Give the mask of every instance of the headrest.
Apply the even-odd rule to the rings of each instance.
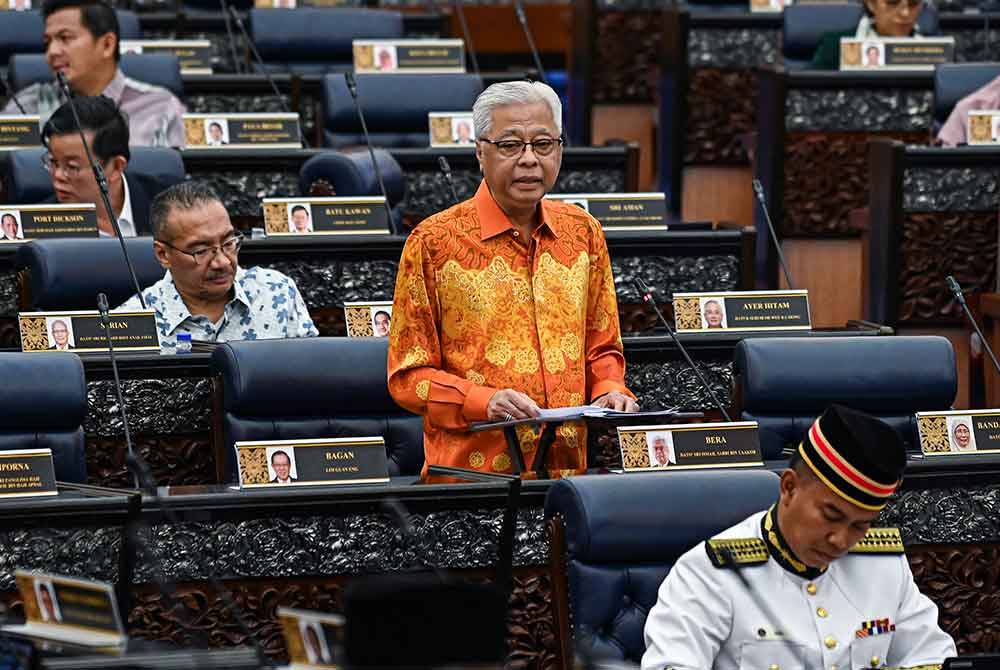
[[[5,352],[0,354],[0,378],[17,381],[0,385],[0,404],[3,408],[0,418],[0,431],[45,431],[75,429],[82,425],[87,408],[87,392],[83,366],[79,356],[63,353],[15,353]]]
[[[616,563],[667,562],[681,555],[699,542],[732,526],[754,513],[765,509],[777,500],[779,477],[768,470],[731,470],[611,475],[589,475],[562,479],[554,483],[548,492],[545,503],[545,517],[561,514],[564,520],[568,553],[573,559],[589,563]]]
[[[740,379],[744,411],[754,414],[810,415],[819,416],[831,403],[839,403],[874,414],[911,414],[917,411],[945,410],[951,406],[957,391],[956,359],[951,343],[946,338],[935,336],[894,336],[889,337],[783,338],[746,339],[739,342],[735,352],[735,366]]]
[[[783,53],[786,58],[811,59],[824,34],[832,32],[854,32],[863,14],[862,6],[856,2],[848,4],[794,4],[787,6],[783,12],[783,36],[782,41]]]
[[[5,11],[0,16],[0,62],[7,62],[11,55],[19,53],[43,53],[44,22],[38,9],[29,11]],[[131,11],[118,9],[116,12],[119,24],[121,39],[141,39],[142,33],[137,14]]]
[[[422,74],[360,75],[356,77],[359,103],[364,111],[366,123],[371,133],[388,132],[398,133],[415,132],[429,136],[428,113],[432,111],[471,111],[474,102],[483,89],[482,79],[474,74]],[[332,133],[362,133],[353,100],[342,75],[328,75],[323,79],[322,98],[325,129]]]
[[[118,240],[111,238],[93,239],[66,239],[38,240],[22,246],[15,255],[15,267],[30,271],[30,310],[96,310],[96,294],[104,291],[113,309],[135,294],[124,260]],[[155,258],[151,237],[126,239],[126,244],[141,286],[145,289],[163,277],[164,271]]]
[[[320,53],[323,61],[353,63],[352,39],[387,39],[403,37],[403,21],[401,13],[393,11],[349,8],[297,8],[293,10],[269,9],[250,9],[249,14],[249,32],[265,62],[293,62],[297,61],[316,62]]]
[[[151,178],[166,185],[172,185],[185,179],[186,173],[181,154],[175,149],[164,147],[156,147],[137,146],[129,148],[131,156],[127,168],[127,174],[135,174]]]
[[[332,186],[337,196],[342,197],[352,196],[381,195],[377,177],[367,149],[349,152],[325,151],[308,159],[303,165],[300,171],[300,193],[306,194],[317,180],[324,180]],[[401,167],[389,151],[382,149],[374,149],[375,157],[381,172],[391,206],[395,206],[402,201],[405,195],[405,178]]]
[[[379,414],[383,415],[404,414],[389,395],[387,383],[387,364],[388,342],[386,338],[331,338],[321,337],[280,340],[232,341],[217,347],[212,356],[212,365],[215,372],[222,375],[224,384],[225,411],[244,417],[269,416],[300,417]],[[318,365],[316,361],[338,361],[337,365]]]
[[[935,68],[934,85],[934,118],[939,123],[944,123],[952,112],[958,102],[963,98],[975,92],[1000,75],[1000,63],[951,63],[939,65]]]
[[[125,75],[138,81],[168,89],[176,96],[182,97],[184,93],[178,58],[172,54],[130,54],[122,55],[120,67]],[[46,81],[50,81],[53,77],[43,54],[25,53],[15,53],[10,56],[8,68],[11,84],[16,90],[20,90],[34,83]]]

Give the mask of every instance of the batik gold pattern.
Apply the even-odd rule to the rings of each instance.
[[[265,447],[254,447],[248,448],[240,449],[239,467],[241,475],[241,480],[244,485],[255,484],[263,484],[269,481],[267,464],[266,451]]]
[[[184,118],[185,141],[187,145],[194,146],[202,146],[206,144],[204,123],[202,119],[196,119]]]
[[[700,329],[702,325],[698,298],[675,298],[673,304],[676,327],[679,329]]]
[[[640,468],[650,468],[650,463],[645,432],[620,433],[620,447],[622,455],[623,467],[627,469]]]
[[[418,398],[425,401],[429,398],[430,380],[421,380],[416,384],[415,392]]]
[[[24,317],[20,319],[20,332],[22,351],[43,351],[48,349],[49,345],[48,336],[45,317]]]
[[[499,453],[492,459],[491,468],[497,472],[506,472],[510,471],[511,465],[511,460],[508,454],[504,453]]]
[[[987,115],[976,115],[969,117],[969,138],[970,142],[989,142],[992,140],[991,117]]]
[[[579,359],[582,352],[580,340],[579,336],[574,333],[565,333],[560,339],[560,346],[562,354],[567,357],[570,361],[575,361]]]
[[[287,205],[284,203],[267,203],[263,205],[263,211],[266,233],[285,233],[289,232],[289,224],[287,218]]]
[[[469,466],[475,469],[479,469],[484,465],[486,461],[485,457],[483,453],[479,451],[473,451],[469,456]]]
[[[358,306],[351,306],[345,307],[345,315],[347,334],[348,337],[370,337],[374,336],[374,332],[371,317],[371,308],[365,304]]]
[[[427,364],[429,361],[429,356],[426,350],[419,346],[414,346],[407,351],[403,359],[403,365],[406,367],[421,366]]]
[[[513,354],[509,343],[504,340],[496,340],[488,343],[485,350],[485,357],[487,361],[495,366],[503,366],[510,360]]]
[[[473,370],[468,370],[466,373],[466,379],[467,379],[478,385],[485,385],[486,380],[483,375]]]
[[[921,444],[922,448],[925,453],[934,453],[949,452],[950,448],[948,435],[947,422],[945,417],[920,417],[918,420],[918,428],[921,440]]]

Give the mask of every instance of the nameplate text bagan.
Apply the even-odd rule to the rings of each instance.
[[[239,442],[235,446],[241,489],[290,486],[309,486],[388,483],[389,479],[384,439],[380,437],[340,438]]]

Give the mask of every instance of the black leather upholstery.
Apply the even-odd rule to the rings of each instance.
[[[0,62],[6,62],[13,54],[24,53],[42,53],[44,49],[43,41],[44,25],[40,11],[5,11],[0,16]],[[142,34],[137,14],[131,11],[116,9],[122,39],[140,39]]]
[[[166,88],[179,98],[183,97],[183,84],[178,57],[172,54],[129,54],[122,55],[120,67],[125,75],[138,81]],[[43,54],[17,53],[10,56],[8,68],[11,83],[15,90],[20,90],[34,83],[52,80],[52,74]]]
[[[387,386],[387,338],[304,338],[284,340],[232,341],[218,347],[212,355],[213,370],[222,376],[224,387],[224,411],[223,420],[227,479],[237,480],[233,444],[238,441],[361,436],[382,436],[386,442],[390,476],[419,474],[423,464],[423,436],[422,419],[398,407],[389,394]]]
[[[481,78],[473,74],[374,74],[357,76],[358,99],[363,111],[373,145],[383,147],[427,147],[429,143],[428,113],[434,111],[471,111],[473,103],[484,88]],[[364,138],[353,101],[343,77],[339,75],[329,75],[323,79],[322,100],[324,115],[324,142],[326,146],[339,147],[364,145]]]
[[[82,362],[76,355],[62,353],[35,353],[31,354],[3,352],[0,356],[0,377],[18,382],[0,384],[0,451],[31,448],[48,448],[52,450],[57,481],[85,483],[87,477],[85,461],[84,435],[82,426],[87,407],[86,384]]]
[[[934,121],[939,126],[945,122],[958,102],[963,98],[973,93],[1000,75],[1000,62],[990,63],[953,63],[938,65],[935,70],[934,83]]]
[[[303,165],[300,171],[300,193],[308,193],[311,185],[318,181],[326,181],[332,186],[337,196],[352,196],[381,195],[377,177],[367,149],[347,152],[324,151],[308,159]],[[374,154],[382,175],[390,205],[394,207],[402,201],[405,195],[405,179],[401,167],[388,150],[375,149]]]
[[[645,649],[643,628],[650,609],[655,603],[659,586],[678,558],[692,547],[772,504],[777,498],[779,477],[770,471],[716,471],[580,476],[554,482],[545,500],[545,517],[561,516],[566,530],[566,559],[569,583],[569,600],[574,638],[593,658],[638,663]]]
[[[766,459],[779,458],[783,447],[797,445],[813,421],[832,403],[837,402],[882,418],[895,428],[910,449],[919,449],[914,412],[949,410],[957,392],[956,356],[948,339],[934,336],[899,336],[895,337],[812,338],[767,338],[742,340],[736,347],[735,360],[743,406],[742,419],[759,421],[762,450]]]

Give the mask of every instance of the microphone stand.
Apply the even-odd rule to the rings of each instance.
[[[84,148],[86,158],[92,169],[101,194],[102,202],[115,234],[119,241],[126,266],[143,311],[147,308],[140,285],[125,242],[117,216],[111,203],[107,178],[101,165],[94,159],[81,123],[69,85],[64,74],[60,71],[56,73],[58,83],[69,104],[77,130]]]
[[[223,15],[224,24],[227,36],[227,40],[233,63],[235,74],[242,74],[243,70],[237,52],[231,22],[229,11],[229,6],[226,0],[219,0]]]
[[[963,310],[965,315],[971,324],[983,344],[984,349],[987,351],[996,370],[1000,374],[1000,363],[988,341],[985,337],[968,306],[961,287],[952,275],[946,276],[946,283],[957,301]]]
[[[449,186],[454,202],[453,204],[459,204],[460,201],[449,164],[445,156],[439,156],[438,161],[439,167],[445,178],[445,179]]]
[[[772,242],[776,250],[779,262],[784,274],[789,289],[794,288],[794,284],[783,254],[782,248],[775,231],[766,202],[761,182],[757,179],[753,179],[753,188],[757,199],[762,209]]]
[[[6,93],[15,104],[18,109],[23,115],[28,115],[25,109],[18,99],[11,85],[10,86],[9,72],[4,76],[2,78],[2,82],[4,86]]]
[[[470,30],[469,30],[463,8],[461,7],[462,0],[452,0],[452,5],[459,22],[463,35],[465,41],[467,45],[473,71],[476,76],[481,76],[475,47]]]
[[[716,396],[714,391],[679,339],[676,332],[663,315],[652,296],[652,292],[642,279],[637,277],[634,281],[644,301],[650,304],[660,321],[666,328],[669,335],[682,354],[688,366],[694,371],[703,387],[708,393],[712,401],[728,423],[733,421],[725,408]]]
[[[527,21],[521,0],[514,0],[514,7],[516,15],[526,39],[534,61],[537,71],[542,82],[548,84],[547,78],[541,62],[539,53],[536,46],[529,26]]]
[[[354,75],[349,71],[344,73],[345,81],[353,101],[362,129],[367,148],[384,202],[390,228],[395,233],[400,233],[393,219],[388,196],[384,183],[380,167],[375,156],[373,146],[370,139],[363,111],[358,98],[357,84]]]

